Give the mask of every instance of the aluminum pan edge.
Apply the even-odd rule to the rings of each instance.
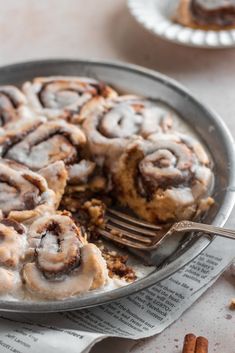
[[[137,75],[148,77],[150,79],[155,80],[176,91],[189,100],[190,104],[195,105],[211,117],[222,136],[222,140],[230,167],[228,184],[223,203],[220,207],[218,212],[212,223],[218,226],[223,226],[228,218],[232,210],[235,203],[235,147],[233,139],[228,129],[225,124],[215,112],[201,103],[191,95],[191,93],[176,81],[164,75],[148,69],[135,65],[109,61],[57,59],[52,59],[48,60],[43,60],[14,64],[6,66],[0,68],[0,75],[7,77],[12,70],[19,70],[32,72],[33,67],[37,72],[37,67],[49,65],[75,65],[80,64],[92,67],[93,65],[118,69],[131,72]],[[0,310],[4,311],[23,312],[50,312],[81,309],[107,303],[128,296],[146,288],[168,277],[195,258],[203,250],[209,245],[212,240],[206,236],[202,236],[197,240],[193,246],[186,251],[178,258],[168,265],[144,278],[137,281],[129,285],[106,293],[104,292],[86,297],[79,296],[71,299],[56,301],[38,302],[0,301]]]

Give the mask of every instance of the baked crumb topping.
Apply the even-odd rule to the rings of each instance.
[[[116,251],[110,250],[105,247],[100,246],[101,251],[104,258],[107,264],[107,267],[109,272],[109,276],[112,278],[119,278],[124,280],[128,282],[132,282],[136,280],[137,278],[135,272],[132,267],[128,266],[127,261],[128,263],[128,255],[121,255]]]

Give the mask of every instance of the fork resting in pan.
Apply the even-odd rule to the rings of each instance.
[[[130,216],[122,212],[109,208],[106,213],[106,223],[104,228],[99,228],[98,231],[102,236],[108,239],[131,248],[148,251],[151,251],[159,247],[162,242],[176,233],[183,232],[202,232],[206,234],[221,236],[226,238],[235,239],[235,231],[211,225],[189,221],[182,221],[175,223],[169,228],[167,230],[156,225],[151,224]]]

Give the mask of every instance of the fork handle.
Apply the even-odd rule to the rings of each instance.
[[[232,230],[220,227],[216,227],[212,225],[208,225],[206,224],[189,221],[183,221],[176,223],[173,227],[174,231],[180,232],[193,231],[201,231],[207,234],[209,234],[216,235],[235,240],[235,230]]]

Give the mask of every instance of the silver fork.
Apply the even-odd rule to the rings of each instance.
[[[201,232],[208,234],[221,236],[226,238],[235,239],[235,231],[211,225],[189,221],[182,221],[175,223],[168,229],[145,222],[113,209],[109,208],[106,214],[106,222],[104,228],[99,228],[98,231],[102,236],[110,240],[128,247],[141,250],[146,250],[150,251],[156,249],[166,238],[171,237],[174,233],[185,232],[193,232],[191,231]]]

